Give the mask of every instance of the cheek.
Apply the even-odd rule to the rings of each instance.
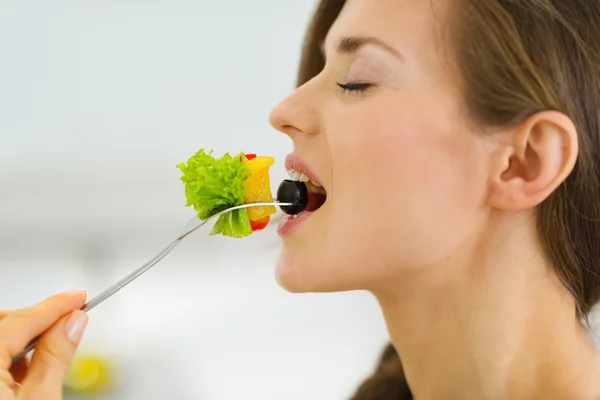
[[[472,219],[480,202],[485,180],[482,168],[477,168],[480,158],[476,139],[451,112],[432,114],[431,109],[412,104],[398,105],[392,110],[384,104],[373,104],[360,106],[360,113],[349,114],[332,123],[337,132],[329,132],[333,166],[332,218],[339,230],[354,233],[345,237],[358,243],[347,243],[348,246],[369,244],[384,258],[387,253],[390,264],[408,256],[415,262],[429,263],[435,260],[422,257],[443,258],[458,245],[457,240],[468,235],[468,230],[473,228]],[[437,254],[430,249],[439,249]]]

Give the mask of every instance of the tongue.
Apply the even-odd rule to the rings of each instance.
[[[308,193],[308,202],[307,206],[305,210],[310,212],[315,211],[321,207],[325,202],[326,198],[326,195],[322,193],[313,192],[309,190]]]

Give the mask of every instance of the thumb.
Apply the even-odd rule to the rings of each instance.
[[[88,321],[88,316],[79,309],[61,319],[41,337],[34,353],[29,371],[21,387],[20,396],[26,399],[33,398],[40,398],[56,400],[62,399],[62,390],[63,382],[69,371],[76,350],[82,337]]]

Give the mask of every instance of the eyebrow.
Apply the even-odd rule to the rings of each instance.
[[[401,60],[405,60],[401,53],[394,48],[377,38],[373,37],[341,37],[335,46],[338,53],[346,55],[351,55],[356,53],[363,47],[368,44],[375,45],[382,48]],[[321,50],[323,55],[325,54],[324,43],[321,43]]]

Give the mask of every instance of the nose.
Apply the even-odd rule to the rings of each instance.
[[[269,121],[272,126],[279,131],[291,137],[298,134],[306,134],[313,135],[319,133],[319,118],[316,107],[317,101],[314,91],[311,87],[311,82],[309,82],[298,88],[274,108],[271,112],[269,117]]]

